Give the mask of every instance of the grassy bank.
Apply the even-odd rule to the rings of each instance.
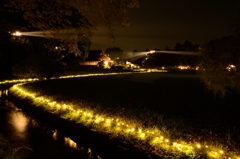
[[[20,88],[23,89],[28,92],[34,92],[34,95],[21,92],[19,87],[12,88],[12,91],[15,95],[32,100],[35,105],[40,106],[47,110],[64,118],[84,125],[95,131],[108,134],[113,138],[118,138],[134,145],[140,149],[151,151],[160,156],[177,157],[190,157],[188,158],[207,157],[222,158],[239,156],[239,139],[237,134],[239,134],[239,113],[237,110],[239,103],[239,95],[231,95],[224,99],[216,99],[210,93],[206,92],[197,74],[187,72],[175,73],[128,74],[109,76],[97,76],[84,78],[62,79],[58,79],[46,81],[36,82],[32,84],[27,84]]]

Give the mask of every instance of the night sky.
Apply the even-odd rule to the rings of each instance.
[[[93,36],[91,49],[100,49],[105,50],[106,48],[115,46],[119,47],[125,51],[132,51],[134,50],[143,51],[149,48],[157,48],[164,50],[167,44],[172,50],[176,43],[184,43],[185,40],[188,40],[195,44],[202,44],[214,39],[233,34],[232,28],[233,28],[237,18],[238,10],[240,4],[240,0],[140,0],[140,8],[130,10],[131,26],[125,28],[120,26],[114,27],[115,31],[116,41],[114,44],[109,38],[107,34],[107,30],[103,28],[99,28],[97,32]]]

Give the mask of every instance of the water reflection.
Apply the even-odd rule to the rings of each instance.
[[[0,96],[1,98],[7,96],[8,96],[8,90],[6,89],[4,90],[0,90]]]
[[[5,105],[6,103],[6,99],[8,95],[8,90],[6,89],[2,90],[0,90],[0,105]]]
[[[87,148],[78,143],[78,144],[69,137],[66,137],[65,135],[54,128],[46,122],[38,119],[31,115],[26,115],[22,110],[18,108],[10,101],[6,98],[8,94],[8,90],[0,90],[0,133],[8,140],[13,144],[18,144],[23,145],[29,147],[33,149],[33,153],[29,154],[31,159],[39,159],[39,155],[43,158],[67,158],[71,159],[76,158],[89,159],[89,156],[94,159],[95,158],[99,159],[100,156],[95,155],[91,152],[90,154]]]
[[[2,90],[0,90],[0,98],[4,98],[4,97],[8,96],[8,90],[6,89]]]
[[[53,130],[53,135],[52,136],[54,140],[57,140],[57,134],[58,136],[57,131],[58,130]]]
[[[72,140],[68,137],[64,137],[65,145],[66,145],[73,148],[77,148],[77,143]]]
[[[23,113],[18,111],[19,112],[11,112],[9,115],[9,120],[8,120],[15,129],[15,134],[17,134],[20,138],[25,139],[26,137],[26,133],[27,125],[29,124],[29,120]]]

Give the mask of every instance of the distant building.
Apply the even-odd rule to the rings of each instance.
[[[88,57],[84,60],[86,61],[80,62],[81,67],[82,66],[95,66],[100,67],[100,65],[108,65],[109,67],[111,66],[112,62],[111,58],[106,55],[103,50],[90,50]]]

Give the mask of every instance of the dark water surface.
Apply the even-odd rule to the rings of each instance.
[[[100,156],[92,153],[91,148],[82,146],[78,144],[70,138],[66,136],[51,126],[46,123],[37,120],[27,115],[20,109],[15,106],[12,102],[7,100],[8,90],[0,90],[0,132],[9,142],[13,147],[29,147],[34,151],[26,150],[22,151],[24,152],[19,152],[19,156],[24,158],[39,159],[76,159],[101,158]]]

